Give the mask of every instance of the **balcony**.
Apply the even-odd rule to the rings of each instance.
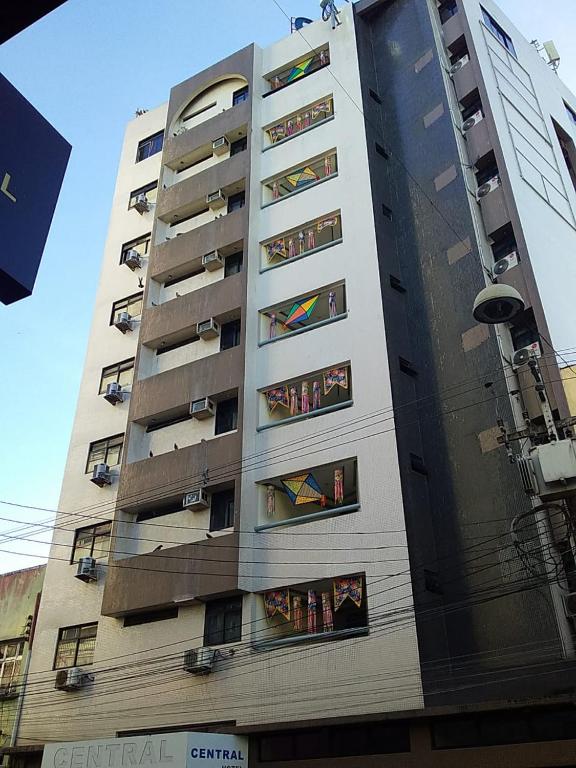
[[[501,183],[497,187],[479,199],[480,208],[482,213],[482,217],[487,236],[489,236],[510,222],[510,216],[508,211],[504,193]]]
[[[360,507],[358,500],[357,459],[348,459],[340,462],[310,468],[285,476],[279,476],[260,482],[258,493],[258,514],[259,524],[255,526],[255,531],[262,532],[277,528],[302,524],[357,511]]]
[[[263,95],[266,97],[310,75],[326,66],[330,63],[329,47],[326,45],[315,51],[311,51],[305,57],[301,57],[292,63],[272,72],[267,74],[265,78],[268,84],[269,91]]]
[[[347,311],[345,287],[344,282],[328,286],[260,311],[260,337],[259,346],[270,344],[337,321],[347,317]]]
[[[262,183],[263,195],[262,208],[276,203],[285,198],[290,197],[338,175],[338,164],[336,151],[331,149],[321,156],[313,158]]]
[[[333,98],[331,95],[305,106],[281,120],[267,127],[264,131],[265,142],[264,151],[289,140],[334,118]]]
[[[464,31],[462,23],[462,13],[455,13],[446,20],[442,27],[444,39],[444,44],[446,48],[451,49],[464,34]]]
[[[261,273],[312,254],[342,242],[342,225],[340,211],[335,211],[317,219],[303,223],[302,225],[265,241],[261,245]]]
[[[327,579],[323,579],[265,592],[261,596],[257,606],[259,626],[266,625],[258,634],[258,639],[252,645],[253,649],[262,651],[284,646],[342,639],[369,633],[365,576],[361,574],[353,574]]]
[[[474,91],[478,88],[478,84],[476,78],[472,65],[467,54],[465,55],[466,61],[452,76],[456,95],[459,101],[463,101]]]
[[[351,371],[349,363],[343,363],[328,369],[309,373],[296,379],[261,390],[258,432],[280,425],[293,423],[327,414],[353,405]]]
[[[190,604],[236,593],[238,589],[238,534],[234,533],[211,539],[169,548],[115,561],[113,568],[109,568],[105,585],[101,614],[107,616],[118,617],[142,611]]]
[[[481,111],[479,111],[477,120],[473,126],[466,131],[465,136],[467,144],[468,155],[471,165],[475,165],[478,160],[493,151],[492,145],[488,131],[488,124],[486,118],[482,115]]]

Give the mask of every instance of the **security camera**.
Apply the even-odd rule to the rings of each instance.
[[[486,324],[495,324],[508,322],[525,308],[525,304],[519,292],[509,285],[494,283],[481,290],[476,297],[473,308],[473,316],[478,322]]]

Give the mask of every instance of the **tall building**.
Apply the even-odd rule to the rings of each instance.
[[[172,88],[167,105],[135,118],[126,132],[87,356],[38,626],[38,636],[19,736],[22,744],[100,739],[109,746],[116,738],[184,731],[250,734],[250,764],[348,757],[365,766],[378,754],[385,765],[446,765],[448,759],[487,764],[562,765],[574,754],[574,607],[569,598],[575,572],[569,499],[572,425],[557,362],[574,343],[569,318],[574,287],[576,101],[536,50],[491,3],[363,0],[341,8],[337,26],[317,20],[265,50],[251,45]],[[495,279],[501,291],[519,290],[515,316],[494,326],[473,320],[474,297]],[[562,478],[546,470],[542,487],[531,487],[539,449],[567,448]],[[45,766],[84,765],[85,747],[71,745]]]

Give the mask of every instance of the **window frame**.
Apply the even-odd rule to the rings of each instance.
[[[264,76],[265,81],[270,89],[262,94],[265,98],[284,89],[285,88],[306,78],[318,71],[330,65],[331,61],[330,45],[324,44],[314,50],[309,69],[305,72],[295,77],[291,80],[281,81],[280,76],[287,78],[294,69],[298,67],[309,58],[309,54],[305,56],[301,56],[291,64],[275,71]],[[320,62],[323,52],[325,56],[324,64]],[[275,85],[276,79],[279,82]]]
[[[162,151],[164,140],[164,130],[161,130],[139,141],[137,147],[135,163],[138,163]],[[142,152],[145,147],[149,147],[151,151]],[[160,137],[160,145],[157,147],[157,141]]]
[[[70,669],[77,666],[81,640],[94,640],[94,653],[96,643],[98,622],[89,622],[85,624],[73,625],[59,628],[56,643],[53,664],[53,670]],[[70,630],[78,630],[78,634],[75,640],[74,659],[74,663],[64,666],[57,665],[59,651],[63,633]],[[96,629],[94,635],[83,638],[81,636],[81,631],[93,627]],[[81,666],[88,666],[93,664],[93,658],[90,662],[83,661]]]
[[[234,275],[242,272],[243,268],[243,256],[244,254],[242,250],[229,255],[225,257],[224,264],[224,278],[230,277]],[[234,271],[230,271],[230,268],[235,265],[239,267]]]
[[[242,619],[243,599],[242,595],[208,601],[205,607],[203,645],[209,647],[227,645],[233,643],[241,642],[242,636]],[[216,618],[219,615],[217,611],[219,606],[222,606],[222,628],[221,639],[213,639],[214,632],[208,633],[208,620],[213,618],[210,614],[214,613]],[[235,615],[239,613],[239,631],[238,636],[231,639],[227,639],[226,617]],[[235,602],[237,607],[231,608],[230,606]],[[231,631],[229,626],[228,631]],[[228,603],[228,610],[226,607]]]
[[[23,659],[24,647],[24,640],[4,640],[0,642],[0,688],[4,688],[9,690],[13,688],[20,676],[21,664]],[[16,647],[16,655],[8,656],[4,655],[11,645]],[[10,665],[12,669],[10,678],[4,679],[5,671]]]
[[[132,249],[136,250],[143,257],[148,255],[150,249],[151,239],[151,233],[146,233],[146,234],[125,243],[121,247],[121,251],[119,264],[123,266],[126,252]],[[137,248],[141,245],[145,246],[142,251]]]
[[[75,529],[74,541],[73,543],[70,564],[74,564],[78,562],[80,558],[76,556],[77,547],[79,535],[86,534],[91,532],[90,554],[82,555],[84,557],[93,557],[96,541],[105,538],[102,534],[98,534],[97,529],[107,527],[109,530],[107,538],[108,538],[108,547],[106,553],[99,558],[103,559],[109,553],[112,528],[112,521],[105,522],[79,528]]]
[[[146,195],[148,199],[147,193],[154,190],[158,191],[158,180],[145,185],[137,189],[132,191],[129,196],[128,209],[129,210],[133,209],[137,201],[138,196],[142,194]],[[149,199],[148,202],[152,203],[156,203],[156,197],[153,199]]]
[[[121,463],[124,445],[125,433],[120,433],[103,439],[91,442],[89,446],[86,464],[85,474],[91,473],[95,464],[102,463],[108,464],[110,466],[117,466]],[[110,445],[110,442],[120,440],[119,447],[118,460],[116,464],[109,464],[108,459],[109,452],[111,447],[116,447],[116,445]],[[105,444],[104,458],[103,458],[102,462],[91,460],[91,454],[95,446],[100,444]]]
[[[242,190],[227,197],[227,215],[235,211],[240,210],[245,207],[246,203],[246,190]]]
[[[235,487],[234,486],[211,494],[210,516],[209,523],[209,532],[225,530],[234,527],[235,501]],[[224,511],[218,510],[218,513],[221,514],[222,520],[227,525],[216,525],[215,522],[216,515],[214,505],[215,497],[222,497]]]
[[[241,318],[236,318],[220,325],[220,351],[224,351],[239,346],[241,342]],[[232,343],[228,343],[224,346],[224,333],[230,333],[231,339]]]
[[[480,8],[482,15],[482,21],[484,25],[491,33],[506,49],[512,56],[517,59],[517,55],[512,38],[508,34],[504,29],[484,7],[480,4]]]
[[[116,378],[112,380],[118,382],[119,384],[120,374],[130,370],[134,371],[135,363],[135,358],[133,357],[102,368],[98,393],[100,395],[105,394],[107,385],[103,386],[104,379],[115,372],[116,372]],[[122,386],[128,386],[126,385],[121,385]]]
[[[225,435],[235,431],[238,429],[239,401],[238,395],[216,402],[216,411],[214,429],[215,436]],[[222,431],[218,431],[218,414],[223,404],[236,402],[236,407],[235,414],[232,414],[232,421],[234,425],[231,429],[227,429]]]
[[[246,84],[232,93],[232,107],[236,106],[248,100],[250,95],[249,84]]]
[[[109,325],[113,326],[115,322],[116,318],[119,313],[124,311],[128,312],[131,318],[139,317],[142,313],[143,307],[143,291],[139,291],[139,292],[113,302]],[[130,306],[138,303],[139,300],[140,306],[139,313],[133,314],[129,311]]]

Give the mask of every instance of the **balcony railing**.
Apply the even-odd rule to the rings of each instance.
[[[297,167],[291,169],[280,175],[263,182],[263,206],[271,205],[288,196],[298,193],[327,179],[337,175],[338,169],[337,154],[335,150],[329,150],[325,155],[310,160]]]
[[[281,645],[304,642],[341,639],[353,635],[366,633],[369,627],[365,578],[363,574],[353,574],[327,579],[323,579],[265,592],[262,596],[261,608],[266,625],[253,646],[256,650],[262,650]]]
[[[265,97],[295,82],[296,82],[326,66],[330,63],[330,57],[328,45],[315,52],[311,51],[309,55],[299,60],[290,66],[272,73],[266,77],[270,90],[264,94]]]
[[[357,459],[349,459],[338,462],[324,465],[269,479],[260,483],[258,510],[260,523],[254,529],[259,532],[275,528],[302,524],[359,510],[357,482]]]
[[[261,431],[282,424],[290,423],[318,416],[353,405],[352,392],[351,372],[349,363],[337,366],[304,376],[292,381],[266,389],[261,392],[260,425],[256,430]]]
[[[265,134],[267,142],[265,149],[284,142],[297,135],[321,124],[332,118],[334,114],[333,101],[332,96],[328,96],[302,108],[297,112],[292,113],[281,121],[276,123],[265,129]]]
[[[336,211],[328,214],[318,219],[304,223],[299,227],[288,231],[262,243],[261,268],[262,272],[309,255],[342,241],[342,227],[340,211]]]

